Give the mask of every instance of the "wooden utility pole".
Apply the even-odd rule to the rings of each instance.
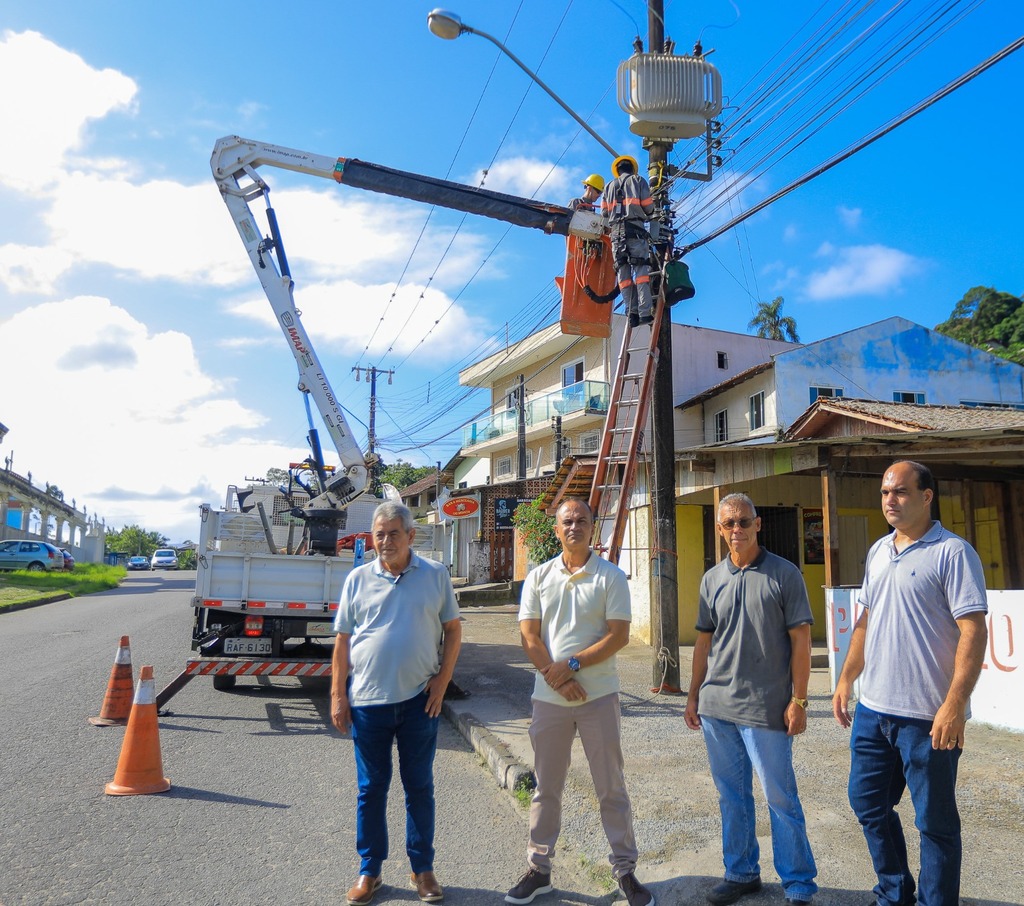
[[[649,471],[649,491],[653,506],[655,548],[651,553],[650,563],[652,612],[652,644],[657,654],[653,668],[654,690],[680,694],[678,600],[675,499],[674,414],[671,311],[663,313],[658,345],[659,357],[654,377],[650,417],[651,431],[651,467]],[[662,253],[671,248],[671,216],[667,187],[664,176],[669,144],[650,140],[645,142],[649,155],[649,174],[658,222],[666,233],[657,240],[656,245]],[[654,53],[663,51],[664,41],[664,0],[648,0],[648,51]]]

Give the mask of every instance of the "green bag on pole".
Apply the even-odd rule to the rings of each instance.
[[[680,259],[673,259],[667,263],[664,269],[665,281],[665,298],[670,307],[678,302],[694,298],[696,291],[689,275],[689,267]]]

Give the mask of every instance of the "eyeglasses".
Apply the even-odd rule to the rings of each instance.
[[[755,521],[755,518],[745,517],[737,520],[727,520],[719,523],[720,527],[727,530],[731,530],[738,525],[741,529],[746,529],[751,527]]]

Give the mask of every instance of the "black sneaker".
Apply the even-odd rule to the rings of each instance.
[[[634,873],[630,872],[617,880],[619,887],[626,899],[629,906],[655,906],[655,899],[649,890],[636,879]]]
[[[635,328],[639,326],[640,320],[638,314],[631,312],[628,315],[628,323],[630,328]]]
[[[541,873],[531,867],[521,878],[518,882],[505,896],[505,902],[519,906],[531,903],[537,895],[551,892],[553,888],[550,882],[550,873]]]

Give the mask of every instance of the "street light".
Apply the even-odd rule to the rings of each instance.
[[[458,15],[447,10],[433,9],[427,16],[429,30],[437,36],[446,40],[453,40],[466,33],[478,35],[492,42],[515,63],[554,100],[586,131],[614,157],[620,155],[578,115],[547,85],[500,41],[490,34],[464,24]]]

